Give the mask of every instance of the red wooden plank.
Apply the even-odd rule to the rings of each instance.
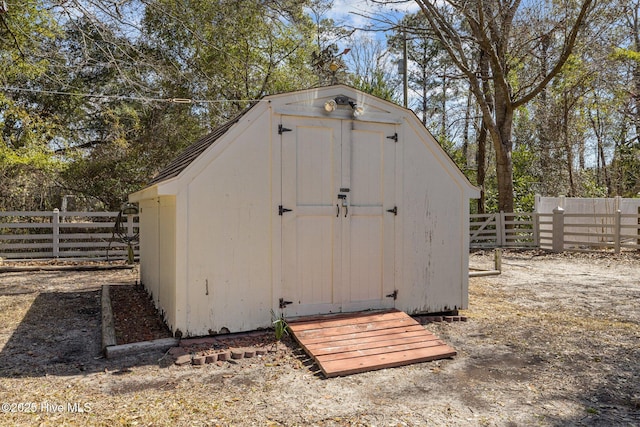
[[[435,347],[425,348],[409,351],[384,354],[364,357],[323,362],[320,366],[320,368],[326,377],[332,377],[365,372],[373,370],[389,368],[430,361],[455,356],[456,352],[447,346],[439,346]]]
[[[351,333],[393,328],[405,326],[409,326],[417,324],[413,318],[407,317],[403,319],[395,319],[364,323],[350,324],[344,324],[337,326],[329,327],[322,329],[317,328],[312,330],[302,331],[298,331],[294,328],[291,329],[296,335],[303,339],[306,338],[314,338],[328,336],[337,336]]]
[[[398,310],[393,309],[389,310],[371,311],[366,311],[343,313],[339,313],[316,315],[306,316],[290,319],[288,319],[288,323],[297,324],[301,325],[313,323],[318,323],[324,321],[341,320],[339,319],[353,318],[365,315],[379,315],[388,313],[393,312],[399,312]]]
[[[321,341],[313,342],[306,341],[306,347],[310,349],[320,349],[328,347],[334,347],[343,346],[356,343],[361,344],[368,343],[377,344],[381,342],[386,341],[400,337],[404,337],[408,338],[415,337],[419,337],[422,339],[438,339],[434,334],[425,334],[425,330],[420,326],[421,330],[412,330],[406,331],[402,328],[402,332],[393,332],[396,330],[381,330],[358,334],[352,334],[347,338],[338,339],[334,340],[326,338]]]
[[[347,344],[337,346],[327,342],[325,345],[316,347],[307,347],[308,351],[313,351],[314,356],[318,357],[330,354],[335,355],[344,353],[349,354],[353,352],[365,350],[378,350],[382,352],[386,349],[392,349],[394,352],[396,347],[405,344],[416,344],[419,346],[425,346],[430,344],[430,342],[435,342],[439,344],[443,343],[435,337],[431,338],[422,334],[417,336],[395,335],[394,338],[380,341],[367,342],[355,341],[351,341]]]
[[[305,350],[317,363],[324,374],[329,377],[404,365],[453,356],[457,353],[405,313],[394,310],[389,312],[359,313],[348,315],[332,316],[322,319],[302,320],[289,324],[294,336]]]
[[[304,338],[304,342],[308,345],[319,343],[332,342],[337,342],[349,340],[363,339],[370,338],[374,340],[381,336],[393,334],[421,332],[426,330],[422,325],[417,324],[415,325],[403,326],[395,328],[380,329],[342,334],[338,336],[329,336],[307,337]]]
[[[426,348],[442,346],[447,346],[441,340],[435,340],[434,341],[400,344],[383,347],[371,348],[359,350],[326,354],[320,356],[316,356],[315,359],[320,362],[342,359],[357,358],[367,356],[381,355],[389,353],[403,352],[422,348]]]
[[[351,313],[346,315],[336,316],[330,316],[325,319],[320,318],[316,318],[312,321],[302,319],[298,320],[288,321],[289,326],[297,331],[303,331],[317,329],[322,329],[330,327],[339,326],[346,324],[355,324],[389,320],[394,319],[406,319],[408,316],[403,312],[395,310],[394,311],[384,312],[369,312]]]

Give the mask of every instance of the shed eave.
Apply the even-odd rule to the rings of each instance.
[[[172,195],[176,195],[176,187],[179,177],[174,177],[157,183],[129,195],[129,201],[133,203],[138,202],[142,200],[154,198],[161,196]]]
[[[140,201],[157,197],[158,195],[158,185],[152,185],[136,192],[129,194],[128,198],[129,202],[134,203],[140,202]]]
[[[467,181],[469,185],[468,196],[466,196],[470,199],[479,199],[481,194],[481,191],[479,187],[475,186],[469,182]]]

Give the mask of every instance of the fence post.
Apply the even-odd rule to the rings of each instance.
[[[614,249],[616,254],[620,253],[621,247],[621,210],[618,209],[615,214],[614,235]]]
[[[500,211],[501,223],[501,233],[502,233],[501,237],[502,247],[504,247],[508,246],[507,233],[507,216],[504,211]]]
[[[127,236],[133,236],[134,234],[134,215],[128,214],[130,215],[126,215],[127,219]]]
[[[537,211],[532,212],[533,231],[533,241],[534,247],[539,248],[540,246],[540,238],[539,240],[540,230],[539,215]]]
[[[637,218],[637,223],[639,227],[638,227],[636,232],[637,232],[638,235],[637,244],[640,245],[640,207],[638,207],[637,210],[638,217]],[[639,251],[640,249],[640,248],[638,249]]]
[[[564,248],[564,209],[559,206],[553,210],[552,231],[552,251],[558,253],[563,252]]]
[[[60,212],[58,208],[53,209],[52,222],[52,229],[53,257],[58,259],[59,255],[60,233]]]
[[[495,214],[495,218],[496,238],[496,246],[498,247],[502,247],[503,243],[503,229],[502,212]]]

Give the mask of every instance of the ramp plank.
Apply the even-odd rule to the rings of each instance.
[[[289,327],[295,338],[303,348],[316,362],[326,377],[331,377],[354,374],[379,369],[389,368],[456,356],[456,351],[405,313],[397,310],[382,312],[367,312],[335,315],[302,319],[289,322]]]

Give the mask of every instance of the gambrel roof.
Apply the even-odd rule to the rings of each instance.
[[[328,114],[325,110],[325,103],[331,100],[341,98],[365,107],[365,113],[356,119],[360,121],[400,124],[406,123],[417,132],[430,135],[425,140],[433,155],[440,159],[441,163],[450,173],[451,177],[460,182],[471,191],[472,197],[478,197],[480,191],[471,184],[448,154],[440,146],[413,111],[345,85],[335,85],[266,96],[262,99],[254,102],[246,109],[227,122],[221,125],[186,148],[151,180],[145,188],[133,194],[129,200],[137,200],[159,194],[173,194],[189,180],[183,182],[182,177],[201,169],[196,164],[200,163],[205,164],[215,147],[232,143],[233,138],[245,128],[252,125],[259,116],[268,112],[274,116],[323,117],[353,120],[352,108],[339,109]]]

